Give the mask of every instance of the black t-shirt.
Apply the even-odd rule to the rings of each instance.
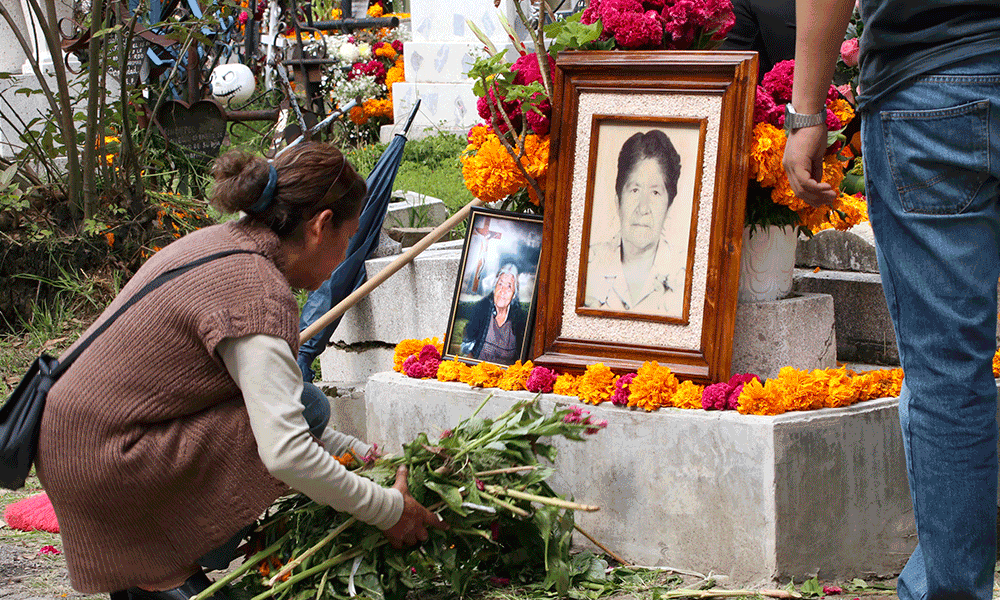
[[[1000,2],[995,0],[861,0],[861,6],[864,28],[860,45],[861,91],[859,102],[863,106],[906,81],[967,59],[987,54],[1000,52]],[[1000,74],[1000,55],[998,55],[996,72]]]
[[[722,50],[753,50],[759,53],[758,82],[776,63],[794,58],[795,46],[795,0],[733,0],[735,23],[720,48]]]

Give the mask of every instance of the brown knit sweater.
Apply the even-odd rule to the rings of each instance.
[[[287,282],[275,263],[279,240],[267,229],[242,220],[196,231],[159,251],[137,273],[98,320],[98,324],[159,273],[214,252],[235,248],[258,250],[266,256],[239,253],[196,268],[172,280],[129,309],[83,353],[49,393],[42,424],[36,469],[58,515],[72,586],[83,592],[109,592],[180,575],[205,553],[220,546],[288,489],[262,465],[240,393],[214,349],[223,338],[263,333],[285,338],[294,351],[298,348],[298,310]]]

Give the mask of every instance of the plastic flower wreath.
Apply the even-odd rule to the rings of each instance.
[[[746,225],[750,227],[773,225],[782,226],[798,226],[808,234],[827,228],[845,230],[858,223],[867,220],[867,207],[862,198],[842,192],[832,207],[816,208],[797,198],[791,188],[782,166],[782,159],[787,138],[784,131],[784,105],[791,101],[791,94],[794,60],[780,62],[764,76],[757,88],[750,153],[750,173],[746,217]],[[828,136],[828,148],[823,164],[823,180],[838,190],[843,179],[846,160],[840,154],[843,144],[842,131],[855,115],[851,104],[841,97],[836,87],[830,85],[826,105]]]

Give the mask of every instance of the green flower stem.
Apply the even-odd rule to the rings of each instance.
[[[318,573],[324,572],[335,566],[361,555],[367,551],[363,548],[359,548],[346,551],[315,566],[291,577],[286,581],[252,598],[252,600],[262,600],[269,598],[301,581]],[[386,543],[389,540],[382,540],[375,546],[376,548]]]
[[[227,584],[236,579],[253,568],[262,560],[268,557],[278,550],[283,543],[291,536],[292,531],[288,531],[270,546],[248,558],[245,562],[232,572],[216,581],[203,591],[192,598],[192,600],[201,600],[209,598],[217,591]]]
[[[592,505],[586,505],[555,498],[540,496],[494,485],[486,485],[486,491],[492,494],[499,495],[506,495],[511,497],[530,501],[566,509],[589,512],[597,511],[600,507]]]
[[[279,570],[267,583],[268,587],[271,587],[287,573],[291,571],[305,560],[313,555],[358,520],[354,517],[351,517],[334,529],[317,543],[297,557],[290,561]]]
[[[540,467],[536,465],[531,465],[527,466],[519,466],[476,472],[473,476],[481,477],[504,474],[516,473],[536,470]]]
[[[491,532],[484,531],[475,529],[469,529],[455,528],[453,527],[449,529],[450,533],[461,535],[473,535],[477,536],[482,537],[487,540],[491,540],[492,536]]]

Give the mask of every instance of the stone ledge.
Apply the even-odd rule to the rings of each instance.
[[[609,427],[583,444],[558,439],[559,457],[552,485],[560,492],[602,507],[601,512],[576,515],[580,525],[604,544],[633,562],[729,576],[732,585],[751,585],[789,577],[867,577],[897,574],[914,546],[915,538],[895,399],[877,399],[846,408],[790,413],[773,417],[741,415],[737,413],[669,409],[648,413],[604,405],[586,408],[597,418],[609,420]],[[423,430],[433,437],[469,415],[486,396],[494,395],[482,414],[494,417],[515,402],[535,397],[531,393],[472,388],[464,384],[411,379],[393,372],[375,374],[366,384],[365,419],[367,437],[393,453]],[[545,394],[540,397],[544,408],[575,403],[568,397]]]

